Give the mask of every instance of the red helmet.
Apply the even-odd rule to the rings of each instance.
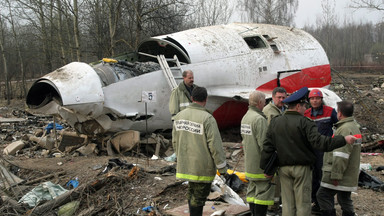
[[[323,98],[323,96],[322,92],[318,89],[314,89],[310,91],[308,98],[317,97]]]

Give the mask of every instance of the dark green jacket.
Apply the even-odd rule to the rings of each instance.
[[[357,190],[360,167],[360,160],[361,144],[355,144],[353,145],[346,145],[324,154],[323,173],[322,181],[321,182],[321,186],[332,189],[342,191],[355,191]],[[342,136],[361,134],[359,126],[353,117],[348,117],[341,120],[335,124],[336,128],[335,135],[344,135]],[[339,180],[337,187],[333,184],[332,180]]]
[[[267,134],[263,146],[263,151],[261,157],[261,168],[264,168],[272,154],[276,149],[279,160],[279,166],[306,165],[312,165],[315,163],[316,157],[313,150],[315,149],[327,152],[339,147],[344,146],[346,142],[343,136],[336,136],[333,138],[322,135],[319,133],[316,125],[312,120],[295,111],[290,111],[288,110],[281,115],[273,118],[268,128]]]

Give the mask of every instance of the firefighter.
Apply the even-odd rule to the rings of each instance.
[[[221,176],[228,177],[227,171],[226,160],[221,138],[216,121],[209,111],[204,108],[207,101],[207,90],[202,87],[195,87],[192,93],[192,103],[185,109],[179,112],[174,118],[172,137],[172,144],[177,156],[176,178],[189,181],[187,197],[190,211],[190,215],[197,216],[202,215],[203,209],[206,199],[210,192],[211,184],[216,174],[217,168]]]
[[[246,198],[253,216],[266,216],[268,205],[274,205],[274,194],[275,186],[271,183],[271,179],[264,176],[264,172],[260,167],[260,157],[267,128],[267,121],[266,117],[261,110],[262,110],[265,104],[265,94],[261,92],[255,91],[249,95],[249,109],[242,119],[241,124],[241,133],[245,156],[245,175],[249,181],[248,185]]]
[[[323,216],[336,216],[336,212],[334,208],[334,197],[337,193],[338,202],[341,207],[343,216],[355,216],[351,195],[352,192],[357,190],[360,165],[361,142],[353,145],[347,145],[324,154],[323,175],[320,188],[317,193],[318,200]],[[354,110],[352,102],[342,101],[337,103],[337,110],[338,108],[337,116],[339,120],[335,125],[336,128],[335,135],[348,135],[352,134],[361,137],[361,133],[359,129],[359,126],[352,115]]]

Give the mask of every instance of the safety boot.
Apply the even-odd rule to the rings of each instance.
[[[355,216],[355,212],[351,212],[343,211],[342,214],[342,216]]]
[[[254,216],[254,212],[255,204],[253,203],[249,203],[250,211],[252,215],[253,216]]]
[[[268,207],[267,205],[263,205],[255,204],[254,210],[253,212],[253,216],[266,216],[267,214]]]
[[[203,214],[203,207],[205,206],[193,206],[189,205],[189,208],[190,216],[202,216]]]
[[[336,216],[336,210],[334,209],[330,210],[321,210],[322,214],[322,216]]]

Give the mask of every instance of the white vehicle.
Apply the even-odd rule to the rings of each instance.
[[[168,104],[171,91],[181,80],[181,72],[188,69],[193,70],[196,84],[208,88],[208,99],[207,108],[212,111],[221,129],[238,125],[248,106],[247,99],[250,92],[255,90],[264,91],[269,98],[274,87],[281,86],[291,93],[305,86],[312,88],[327,88],[331,81],[331,73],[329,61],[324,50],[316,39],[303,30],[289,27],[264,24],[234,23],[233,24],[203,27],[160,36],[152,37],[141,43],[137,51],[114,59],[106,59],[95,65],[77,62],[71,63],[48,74],[37,80],[29,90],[26,101],[28,106],[33,113],[58,114],[80,133],[92,135],[109,131],[115,132],[129,129],[143,131],[165,130],[172,128],[171,116],[168,109]],[[334,97],[339,98],[333,92],[326,90]]]

